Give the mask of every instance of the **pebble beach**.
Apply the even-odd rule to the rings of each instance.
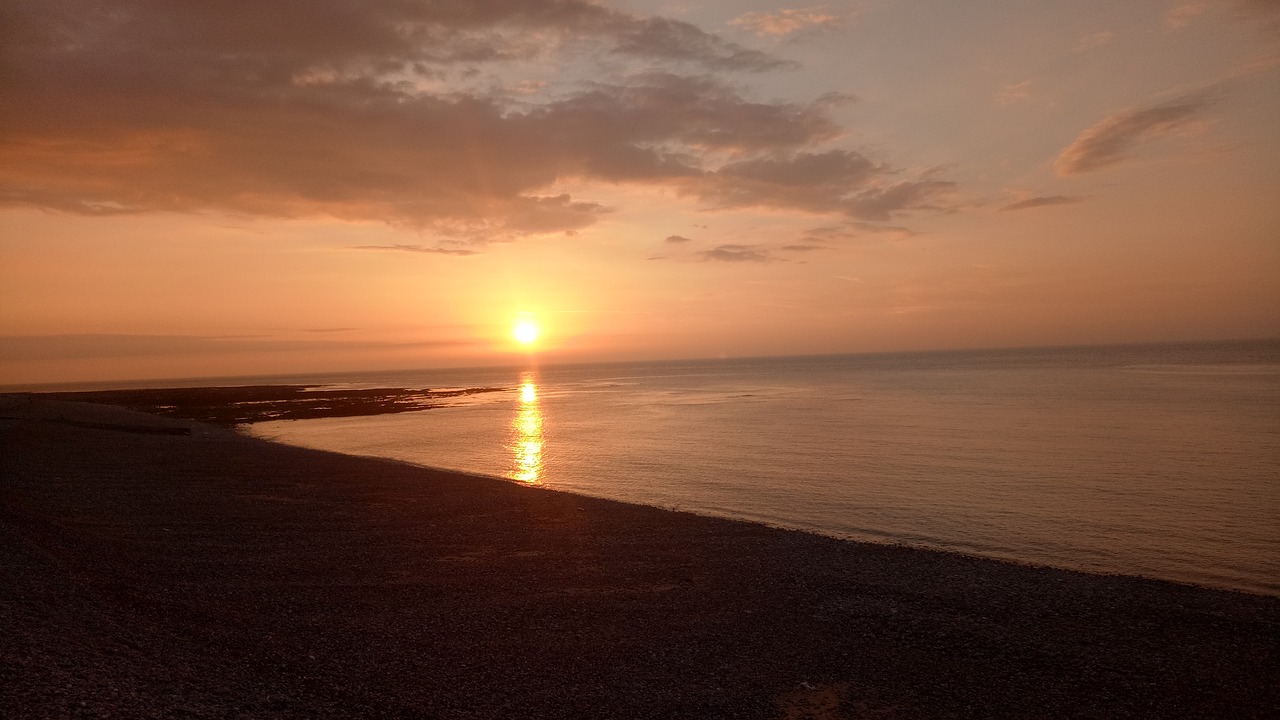
[[[858,543],[759,525],[603,500],[382,460],[352,457],[274,444],[196,421],[164,418],[104,405],[13,395],[0,404],[0,704],[8,718],[120,717],[135,718],[1266,718],[1280,716],[1280,598],[1121,576],[1102,576],[902,547]]]

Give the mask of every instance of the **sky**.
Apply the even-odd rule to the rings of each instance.
[[[751,1],[428,0],[5,0],[0,15],[0,385],[520,364],[529,357],[510,332],[518,321],[537,324],[536,358],[546,363],[1280,337],[1280,3],[1276,0],[972,0],[881,0],[796,4]]]

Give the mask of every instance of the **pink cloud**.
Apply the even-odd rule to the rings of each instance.
[[[1062,151],[1055,162],[1058,174],[1065,176],[1102,169],[1120,162],[1137,146],[1148,139],[1162,135],[1195,119],[1211,103],[1205,96],[1188,96],[1156,106],[1121,112],[1104,119],[1081,133],[1072,144]]]
[[[7,100],[0,108],[0,204],[91,215],[212,211],[271,217],[321,216],[356,221],[384,221],[471,242],[582,230],[611,211],[596,200],[550,191],[562,179],[668,186],[710,205],[834,213],[874,219],[925,205],[939,183],[888,184],[889,169],[848,151],[814,151],[843,133],[827,114],[850,97],[828,93],[809,103],[758,102],[716,73],[774,70],[787,64],[679,21],[624,13],[584,0],[479,0],[463,3],[409,3],[392,0],[313,3],[289,0],[230,6],[214,0],[123,0],[106,5],[86,0],[11,0],[3,10],[9,42],[0,45]],[[552,92],[523,80],[493,91],[468,90],[454,80],[536,58],[554,60],[558,53],[641,58],[649,70]]]
[[[826,9],[820,7],[803,9],[782,9],[771,12],[749,12],[729,22],[730,25],[741,27],[761,36],[785,36],[808,28],[837,25],[840,19],[827,13]]]

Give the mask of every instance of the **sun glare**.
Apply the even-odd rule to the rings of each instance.
[[[512,331],[512,335],[517,342],[522,345],[529,346],[533,344],[538,338],[539,334],[539,329],[537,325],[531,321],[519,321],[514,327]]]

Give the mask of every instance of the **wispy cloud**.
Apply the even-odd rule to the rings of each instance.
[[[773,260],[766,251],[754,245],[724,244],[697,254],[702,260],[730,262],[736,263],[741,262],[769,262]]]
[[[652,184],[707,173],[729,153],[737,157],[791,150],[830,140],[842,132],[826,115],[832,100],[825,96],[810,104],[754,101],[714,73],[748,73],[786,68],[789,64],[764,52],[741,47],[682,21],[624,13],[587,0],[479,0],[463,3],[348,2],[250,4],[231,12],[216,4],[13,0],[5,6],[6,41],[0,51],[6,79],[5,104],[23,111],[4,113],[0,155],[0,205],[24,205],[89,215],[211,210],[270,217],[316,216],[384,221],[471,240],[581,230],[609,211],[591,199],[546,193],[561,178]],[[616,55],[643,60],[644,74],[602,76],[600,83],[550,92],[524,78],[502,88],[502,71],[524,61],[593,58],[603,63]]]
[[[752,207],[789,209],[818,214],[837,214],[861,220],[886,221],[895,215],[910,210],[937,210],[943,208],[942,198],[954,189],[955,183],[930,179],[927,174],[915,180],[896,180],[897,170],[852,151],[834,150],[821,153],[803,152],[765,157],[726,164],[717,170],[688,180],[682,185],[682,192],[699,198],[717,208],[741,208]]]
[[[808,28],[834,26],[840,22],[838,17],[829,13],[825,7],[800,9],[782,9],[770,12],[749,12],[730,21],[729,25],[740,27],[761,36],[786,36]]]
[[[1085,52],[1111,43],[1115,37],[1115,33],[1111,31],[1099,31],[1085,36],[1081,38],[1076,47],[1076,52]]]
[[[63,334],[55,335],[0,336],[0,362],[49,360],[146,357],[172,355],[199,355],[203,356],[244,353],[364,350],[417,347],[459,347],[480,344],[470,339],[397,342],[369,340],[298,340],[255,336],[226,337],[182,335],[91,334]]]
[[[460,256],[469,256],[479,254],[478,251],[460,248],[451,248],[431,247],[409,244],[392,244],[388,245],[368,245],[354,246],[350,249],[384,251],[394,251],[427,254],[436,254]]]
[[[11,0],[4,9],[8,43],[0,43],[9,111],[0,118],[0,206],[35,207],[85,215],[213,211],[253,217],[317,217],[390,223],[445,240],[446,247],[399,245],[361,248],[465,255],[447,246],[582,231],[616,210],[588,196],[599,183],[674,188],[677,197],[713,209],[825,214],[881,223],[906,212],[944,209],[954,183],[905,171],[851,150],[828,149],[845,134],[831,112],[854,97],[828,92],[809,102],[758,101],[735,79],[744,74],[784,69],[787,63],[677,20],[621,12],[587,0],[477,0],[465,3],[409,3],[392,0],[252,4],[232,13],[208,3]],[[593,82],[554,85],[505,72],[533,61],[605,68]],[[760,14],[742,22],[769,33],[834,22],[820,7]],[[576,188],[574,196],[553,190],[569,181]]]
[[[1189,2],[1183,2],[1169,9],[1165,15],[1165,22],[1168,27],[1176,29],[1184,27],[1191,23],[1195,18],[1206,13],[1208,9],[1208,3],[1201,0],[1196,0]]]
[[[1236,0],[1237,15],[1246,21],[1258,23],[1265,34],[1273,43],[1280,40],[1280,0]]]
[[[1277,19],[1280,15],[1280,3],[1275,0],[1191,0],[1175,4],[1167,10],[1164,17],[1166,27],[1172,30],[1179,30],[1201,21],[1202,18],[1231,5],[1231,14],[1236,20],[1261,23],[1267,32],[1273,35],[1280,29],[1277,24]]]
[[[688,61],[719,70],[760,71],[791,67],[792,63],[774,57],[764,52],[747,49],[707,33],[691,24],[662,17],[639,18],[609,10],[585,1],[576,2],[561,0],[561,5],[574,6],[586,15],[599,14],[609,20],[597,26],[589,19],[580,25],[566,28],[571,32],[580,33],[598,30],[603,39],[615,43],[614,52],[663,59]],[[526,5],[522,0],[507,0],[504,4],[518,6]]]
[[[824,248],[856,242],[865,244],[870,241],[892,240],[915,236],[919,234],[909,228],[902,226],[853,220],[849,220],[839,224],[816,227],[806,230],[792,247],[805,247]]]
[[[1002,87],[997,96],[997,102],[1002,105],[1010,105],[1022,102],[1030,98],[1032,93],[1033,82],[1030,80],[1025,80],[1020,82],[1008,84]]]
[[[1280,14],[1280,1],[1276,0],[1237,0],[1236,4],[1241,12],[1249,16],[1258,17],[1268,15],[1273,15]]]
[[[671,235],[666,238],[664,242],[671,244],[680,244],[692,242],[692,239],[678,235]]]
[[[1031,197],[1008,204],[1000,208],[1000,211],[1011,211],[1027,209],[1039,207],[1079,203],[1084,199],[1080,197],[1056,195],[1054,196],[1043,196]]]
[[[1073,143],[1062,151],[1054,163],[1059,175],[1067,176],[1101,169],[1119,163],[1134,148],[1148,139],[1162,135],[1191,121],[1212,103],[1206,95],[1198,94],[1181,98],[1151,107],[1125,111],[1108,117],[1082,132]]]

